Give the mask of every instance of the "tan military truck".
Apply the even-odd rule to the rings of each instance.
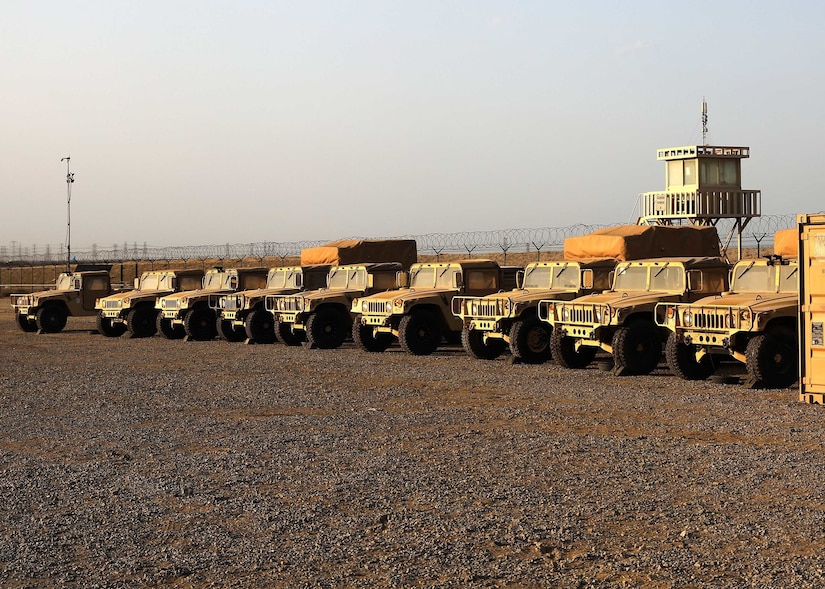
[[[275,332],[278,340],[285,345],[299,345],[306,340],[312,348],[331,349],[340,347],[349,335],[353,318],[350,312],[352,301],[356,298],[396,288],[406,275],[403,264],[394,262],[334,266],[329,270],[326,288],[289,295],[267,295],[265,301],[265,308],[272,313],[275,319]]]
[[[667,330],[657,326],[654,314],[656,305],[661,302],[688,302],[727,290],[729,266],[723,259],[716,257],[696,258],[662,258],[621,262],[616,267],[612,289],[602,293],[588,295],[566,302],[545,299],[539,303],[539,318],[552,324],[551,347],[552,358],[564,368],[583,368],[591,362],[599,348],[613,355],[616,375],[639,375],[651,373],[658,364]]]
[[[436,350],[444,337],[460,338],[463,324],[451,311],[452,298],[459,295],[484,296],[503,289],[511,289],[515,286],[517,269],[508,268],[506,272],[496,262],[488,260],[464,260],[455,262],[417,263],[410,268],[409,286],[396,290],[359,298],[353,301],[352,312],[356,316],[352,329],[353,340],[363,349],[370,352],[382,352],[396,338],[405,352],[415,355],[429,355]],[[503,340],[489,341],[491,348]]]
[[[592,259],[583,261],[572,260],[530,263],[519,276],[519,287],[511,291],[499,292],[482,297],[472,296],[457,296],[452,299],[452,313],[463,322],[462,344],[468,354],[478,359],[493,359],[499,356],[508,344],[515,361],[530,364],[543,363],[550,358],[550,346],[551,326],[537,317],[537,308],[540,300],[569,300],[596,291],[607,290],[610,286],[610,278],[617,261],[613,259]]]
[[[65,328],[69,316],[96,316],[95,302],[98,298],[108,296],[114,292],[108,270],[92,270],[90,271],[78,271],[60,274],[56,280],[55,289],[27,294],[12,295],[12,306],[17,317],[17,323],[20,329],[26,332],[57,333]]]
[[[329,269],[329,265],[308,265],[270,268],[265,287],[260,289],[248,290],[226,295],[210,295],[210,304],[218,316],[216,325],[219,335],[229,341],[242,341],[246,339],[247,343],[271,344],[276,340],[273,314],[265,308],[266,295],[291,294],[305,290],[315,290],[324,287]]]
[[[249,290],[265,286],[267,268],[245,268],[227,269],[217,267],[208,270],[203,278],[201,289],[179,292],[157,298],[155,306],[159,311],[157,318],[157,329],[165,337],[169,339],[185,338],[197,341],[211,340],[217,335],[216,324],[217,319],[215,310],[209,307],[209,296],[227,294],[240,290]]]
[[[204,274],[202,269],[173,270],[167,269],[144,272],[136,281],[134,290],[114,294],[97,300],[95,306],[98,311],[97,322],[98,332],[108,337],[117,337],[128,331],[131,337],[137,338],[153,336],[156,332],[158,311],[155,307],[156,299],[176,292],[197,289],[201,284]]]
[[[352,319],[350,309],[352,300],[357,297],[395,288],[406,275],[406,270],[417,261],[417,248],[415,240],[395,239],[357,240],[337,240],[317,247],[303,249],[301,253],[301,265],[330,264],[325,288],[292,295],[267,295],[264,308],[274,314],[276,339],[287,345],[299,345],[306,340],[312,348],[330,349],[339,347],[350,334]]]
[[[719,295],[706,297],[695,302],[682,304],[660,303],[656,310],[657,324],[669,331],[665,352],[667,363],[674,374],[686,380],[700,380],[709,377],[716,369],[715,355],[729,356],[745,364],[749,386],[757,388],[777,388],[791,386],[798,378],[798,331],[797,327],[799,268],[797,258],[797,230],[792,229],[777,232],[774,243],[775,255],[762,259],[742,260],[735,265],[731,273],[730,290]]]

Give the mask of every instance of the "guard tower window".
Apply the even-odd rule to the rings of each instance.
[[[700,180],[703,185],[722,185],[739,186],[739,170],[737,160],[726,160],[704,159],[700,165]]]

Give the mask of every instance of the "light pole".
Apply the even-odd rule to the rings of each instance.
[[[70,208],[71,201],[71,188],[74,181],[74,174],[70,172],[70,156],[60,159],[61,162],[65,160],[67,164],[67,173],[66,177],[67,187],[67,265],[66,270],[69,274],[71,271],[71,206]]]

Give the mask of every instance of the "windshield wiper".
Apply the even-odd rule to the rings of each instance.
[[[743,271],[738,275],[737,279],[739,279],[753,267],[755,263],[755,261],[751,261]]]
[[[659,270],[655,275],[654,273],[654,278],[658,277],[665,269],[669,266],[670,262],[666,262]]]
[[[786,276],[786,280],[791,278],[798,270],[798,267],[797,267],[793,269],[793,271]]]
[[[439,272],[438,278],[442,277],[449,269],[449,265],[448,267],[445,267],[443,271],[440,274]]]
[[[568,265],[567,261],[566,263],[563,264],[559,271],[555,276],[555,278],[559,278],[560,276],[566,269]]]

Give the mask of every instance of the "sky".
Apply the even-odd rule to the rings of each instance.
[[[137,243],[153,246],[289,241],[631,222],[640,192],[664,189],[664,163],[656,161],[656,148],[702,143],[700,104],[708,100],[709,144],[750,146],[752,156],[743,162],[743,188],[761,190],[764,215],[825,210],[818,186],[818,146],[825,135],[824,96],[825,2],[712,1],[678,2],[432,0],[288,1],[142,0],[138,2],[0,0],[0,246],[52,247],[65,243],[67,222],[66,155],[72,158],[71,232],[73,250]]]

